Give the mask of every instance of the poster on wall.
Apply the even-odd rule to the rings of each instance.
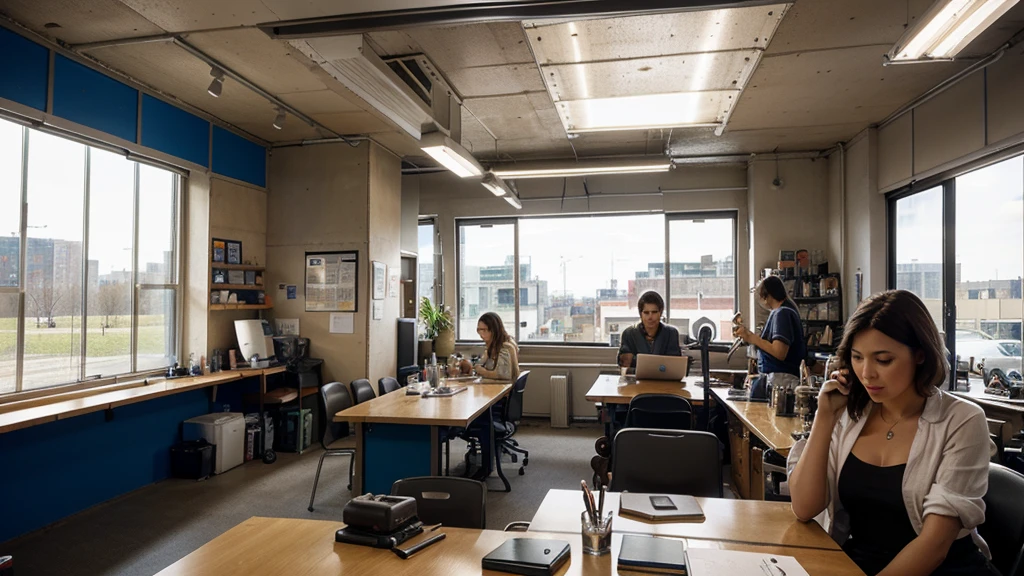
[[[383,262],[372,261],[373,276],[372,277],[372,299],[377,300],[385,298],[386,266]]]
[[[357,312],[358,251],[339,251],[337,252],[306,252],[305,257],[305,312]]]

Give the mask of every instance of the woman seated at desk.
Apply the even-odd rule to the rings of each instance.
[[[792,449],[789,481],[793,511],[800,520],[807,522],[828,508],[831,535],[867,575],[996,575],[981,551],[989,549],[975,529],[985,521],[984,497],[988,486],[989,434],[983,409],[941,390],[949,369],[942,340],[925,305],[911,292],[896,290],[876,294],[863,302],[848,322],[837,352],[843,367],[823,386],[809,439]]]
[[[506,331],[500,316],[492,312],[482,314],[478,322],[477,333],[484,342],[485,352],[481,360],[481,365],[476,368],[476,373],[485,378],[514,382],[518,377],[520,372],[518,362],[518,348],[512,338]]]

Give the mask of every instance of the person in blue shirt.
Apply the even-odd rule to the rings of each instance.
[[[762,375],[752,387],[750,396],[762,398],[767,397],[766,384],[794,389],[799,383],[800,364],[806,357],[806,345],[801,322],[796,305],[788,295],[782,280],[775,276],[768,276],[759,283],[754,292],[759,304],[770,311],[769,316],[759,336],[741,325],[734,328],[734,336],[758,348],[758,371]]]
[[[621,344],[617,358],[619,366],[636,370],[636,355],[641,354],[649,354],[671,356],[682,356],[679,341],[679,332],[673,327],[660,321],[665,308],[664,300],[657,292],[647,291],[638,299],[638,306],[641,322],[624,330],[621,337]]]

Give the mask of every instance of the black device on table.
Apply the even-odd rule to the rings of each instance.
[[[529,576],[549,576],[557,571],[570,557],[570,547],[568,542],[560,540],[555,540],[524,538],[515,538],[506,541],[482,559],[482,569],[492,570]]]
[[[423,532],[423,525],[417,517],[417,509],[416,500],[411,497],[366,494],[353,499],[343,508],[343,520],[347,526],[336,532],[336,541],[341,542],[383,548],[392,548],[414,536]]]

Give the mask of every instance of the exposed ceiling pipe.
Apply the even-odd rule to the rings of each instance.
[[[172,33],[165,33],[163,34],[116,39],[78,44],[68,44],[67,47],[72,50],[82,52],[97,49],[130,45],[150,43],[170,42],[174,40],[176,34]]]
[[[357,146],[359,142],[372,140],[369,136],[347,136],[343,137],[338,137],[315,139],[309,139],[294,141],[274,143],[270,146],[274,148],[297,147],[322,144],[340,143],[342,142]]]
[[[892,123],[908,112],[918,107],[954,86],[964,79],[976,72],[986,68],[999,61],[1009,49],[1020,42],[1024,36],[1024,30],[1021,30],[994,52],[936,85],[917,98],[901,107],[881,121],[875,127],[882,128]]]

